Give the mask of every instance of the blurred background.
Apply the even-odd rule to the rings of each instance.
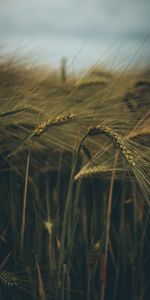
[[[150,53],[150,38],[148,37],[150,26],[150,0],[53,0],[28,0],[24,1],[18,0],[0,0],[0,43],[1,53],[14,55],[19,54],[20,56],[25,54],[26,56],[39,64],[44,64],[58,67],[62,58],[66,57],[71,68],[75,72],[88,67],[96,63],[108,65],[112,68],[121,68],[129,63],[135,54],[136,58],[132,61],[132,66],[137,64],[142,67],[149,63]],[[136,55],[137,49],[139,49],[137,55]]]

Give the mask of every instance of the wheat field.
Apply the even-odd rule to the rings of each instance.
[[[149,299],[150,269],[150,241],[149,237],[150,223],[149,215],[150,211],[150,185],[149,181],[150,169],[150,73],[149,68],[141,70],[111,71],[98,66],[92,68],[75,78],[71,74],[67,74],[54,70],[22,63],[18,60],[1,57],[0,62],[0,197],[1,201],[0,222],[0,299],[5,300],[35,299],[44,300],[52,299],[61,300],[142,300]]]

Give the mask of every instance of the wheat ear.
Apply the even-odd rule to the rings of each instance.
[[[125,152],[127,161],[132,163],[132,166],[135,166],[135,162],[132,157],[131,153],[123,143],[123,138],[121,137],[117,134],[111,129],[107,127],[102,126],[98,126],[93,128],[94,127],[89,128],[88,133],[89,131],[91,136],[92,135],[100,133],[106,133],[106,129],[107,131],[107,135],[109,132],[109,134],[115,143],[115,139],[117,138],[117,144],[121,146],[120,149],[121,150]],[[110,172],[113,170],[111,167],[109,168],[105,166],[97,165],[98,166],[85,167],[81,169],[81,171],[76,174],[75,179],[76,180],[93,176],[100,175],[101,173],[105,173]],[[132,133],[128,135],[128,138],[131,139],[137,138],[143,136],[149,136],[150,134],[150,133],[149,129],[145,129],[135,132]],[[121,171],[121,169],[116,169],[116,171]],[[129,159],[129,153],[130,155],[130,162]]]
[[[18,278],[11,273],[6,271],[0,271],[0,281],[5,285],[9,287],[19,286],[18,285]]]
[[[91,167],[87,168],[87,167],[81,169],[81,171],[77,173],[76,177],[75,175],[75,180],[77,180],[83,178],[87,178],[89,177],[98,175],[102,173],[112,172],[113,168],[109,168],[104,166],[99,165],[97,166]]]
[[[34,129],[31,134],[29,134],[15,150],[9,154],[6,158],[7,159],[16,154],[25,143],[32,138],[36,136],[39,136],[46,131],[49,127],[58,126],[66,123],[70,121],[76,117],[78,115],[76,114],[71,113],[67,115],[58,116],[54,118],[50,117],[45,121],[43,122]]]
[[[44,131],[50,127],[60,125],[69,121],[73,119],[78,115],[71,113],[67,115],[64,115],[53,118],[49,117],[47,120],[42,123],[35,129],[33,134],[38,136],[42,134]]]
[[[148,205],[150,205],[149,197],[150,191],[149,173],[150,167],[150,153],[149,148],[138,143],[136,143],[129,139],[129,137],[124,138],[110,128],[106,126],[99,125],[99,126],[89,128],[86,137],[89,135],[90,136],[100,134],[104,134],[112,140],[114,144],[119,150],[120,154],[122,154],[122,155],[128,164],[132,171],[138,183],[138,187],[142,198],[144,197]],[[87,168],[87,166],[84,167],[84,171],[93,163],[90,161]],[[78,173],[75,178],[80,178]],[[100,152],[97,153],[100,154]]]
[[[94,135],[101,134],[101,133],[105,134],[112,139],[113,142],[117,147],[123,155],[127,162],[133,167],[137,166],[134,160],[131,152],[127,147],[123,137],[122,137],[117,133],[110,128],[106,126],[101,125],[97,125],[99,126],[91,127],[88,130],[88,135]]]

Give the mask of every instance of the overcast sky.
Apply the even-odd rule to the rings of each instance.
[[[62,57],[67,57],[70,62],[76,57],[74,64],[75,68],[80,68],[94,64],[99,58],[99,61],[103,60],[111,62],[117,67],[120,63],[125,65],[129,61],[150,31],[150,0],[54,0],[0,0],[0,45],[4,46],[5,52],[13,53],[13,51],[21,54],[22,52],[31,53],[34,58],[41,63],[48,63],[54,65],[58,65]],[[136,58],[141,64],[146,62],[150,56],[150,39],[149,37],[139,52]]]

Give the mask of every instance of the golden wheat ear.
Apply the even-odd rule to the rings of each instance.
[[[54,118],[50,117],[45,121],[38,126],[34,131],[34,135],[37,135],[38,136],[42,134],[46,130],[51,127],[61,125],[70,121],[76,117],[78,116],[75,114],[70,113],[70,114],[59,116]]]
[[[21,149],[24,144],[25,144],[34,137],[38,137],[44,133],[44,132],[52,127],[55,127],[60,126],[69,122],[70,121],[71,121],[77,117],[77,114],[70,113],[68,114],[55,117],[50,117],[48,118],[37,126],[21,143],[14,151],[9,154],[6,158],[7,159],[14,155],[16,155]]]
[[[88,167],[83,167],[76,175],[74,179],[76,180],[84,178],[88,178],[97,176],[101,175],[105,176],[112,173],[114,170],[117,173],[125,171],[120,168],[107,167],[103,165],[96,165],[98,166]],[[118,179],[118,176],[117,177]]]
[[[125,169],[129,168],[130,173],[133,175],[133,179],[136,180],[140,192],[142,197],[144,198],[148,205],[150,205],[149,194],[150,196],[150,184],[149,180],[150,160],[150,149],[147,147],[133,141],[120,135],[110,128],[102,125],[97,126],[88,128],[87,136],[92,136],[105,134],[112,142],[116,151],[118,150],[124,162],[127,166]],[[101,155],[101,151],[98,151],[96,155],[90,161],[87,165],[85,165],[75,177],[76,180],[82,177],[88,176],[88,174],[95,174],[101,171],[105,171],[105,159],[102,164]],[[112,165],[106,164],[111,170]],[[110,157],[113,155],[110,151]],[[96,166],[93,170],[93,168],[96,163]]]
[[[110,128],[106,126],[101,125],[97,125],[99,126],[89,128],[88,133],[88,135],[91,135],[104,134],[109,138],[110,138],[116,147],[117,148],[121,151],[120,152],[129,164],[135,167],[135,163],[134,159],[132,155],[132,153],[127,146],[126,143],[125,139],[120,135]]]

